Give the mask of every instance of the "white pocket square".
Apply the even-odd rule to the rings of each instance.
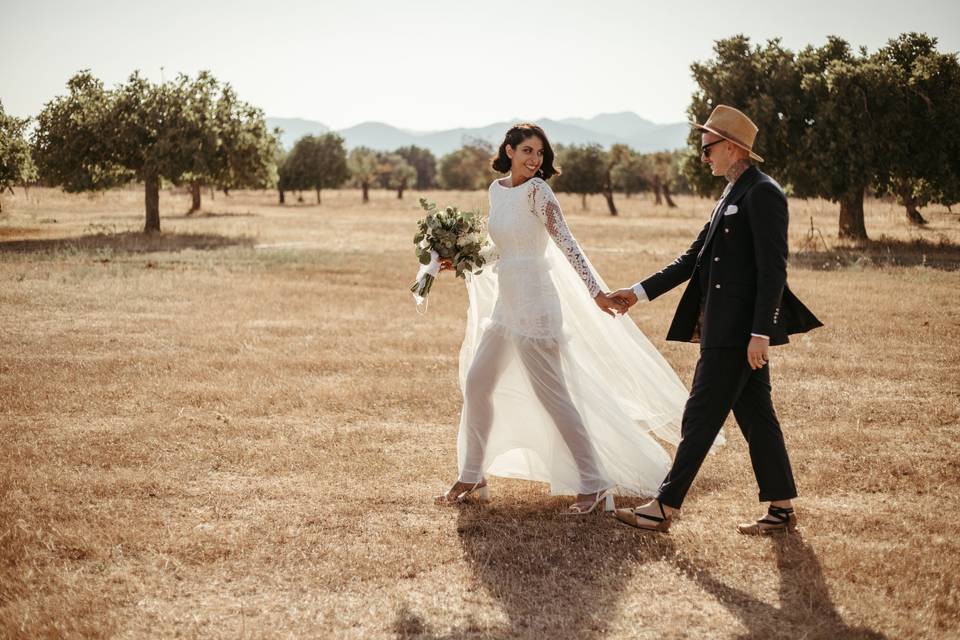
[[[737,205],[730,205],[724,210],[723,215],[726,216],[734,214],[738,212],[738,208]]]

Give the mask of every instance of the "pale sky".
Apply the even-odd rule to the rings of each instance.
[[[86,67],[111,87],[137,69],[154,80],[206,69],[233,85],[242,99],[263,109],[270,116],[315,119],[337,129],[372,120],[420,131],[478,125],[516,118],[589,117],[603,112],[632,111],[659,124],[683,120],[694,87],[688,65],[711,57],[713,41],[742,32],[756,42],[779,36],[790,49],[822,44],[829,33],[874,50],[903,31],[922,31],[938,38],[941,52],[960,52],[960,0],[817,0],[802,2],[673,0],[669,2],[560,0],[552,2],[373,1],[277,0],[262,3],[245,0],[0,0],[0,98],[7,112],[20,117],[36,115],[49,100],[65,92],[67,78]]]

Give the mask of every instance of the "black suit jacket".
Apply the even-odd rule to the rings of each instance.
[[[699,342],[702,348],[727,347],[745,347],[753,333],[769,336],[771,346],[789,343],[788,335],[807,331],[823,325],[794,295],[786,284],[788,215],[787,200],[781,188],[773,179],[751,166],[737,180],[726,197],[719,202],[712,216],[688,250],[665,268],[640,283],[650,300],[689,280],[667,335],[667,340]]]

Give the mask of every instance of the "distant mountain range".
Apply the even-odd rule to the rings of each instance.
[[[597,143],[607,148],[616,143],[623,143],[640,152],[648,152],[677,149],[685,146],[689,127],[687,123],[656,124],[631,112],[596,115],[592,118],[538,119],[534,121],[545,129],[552,142],[562,144],[576,144]],[[365,122],[336,132],[344,138],[348,150],[362,145],[377,150],[390,151],[403,146],[413,145],[428,148],[438,157],[461,147],[465,140],[472,138],[486,140],[496,147],[502,141],[504,133],[512,124],[525,120],[518,118],[510,121],[495,123],[480,127],[421,132],[405,130],[381,122]],[[319,122],[293,118],[266,117],[268,128],[280,127],[283,131],[281,139],[284,148],[290,148],[302,135],[326,133],[332,129]]]

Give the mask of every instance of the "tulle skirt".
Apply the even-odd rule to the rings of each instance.
[[[662,442],[679,443],[680,420],[688,392],[673,370],[628,317],[611,318],[595,306],[579,277],[556,247],[549,244],[545,255],[530,259],[506,259],[479,275],[466,277],[469,299],[467,328],[460,355],[460,385],[465,399],[458,434],[458,460],[461,481],[475,482],[486,474],[548,482],[553,495],[588,493],[616,485],[619,494],[654,496],[671,463]]]

